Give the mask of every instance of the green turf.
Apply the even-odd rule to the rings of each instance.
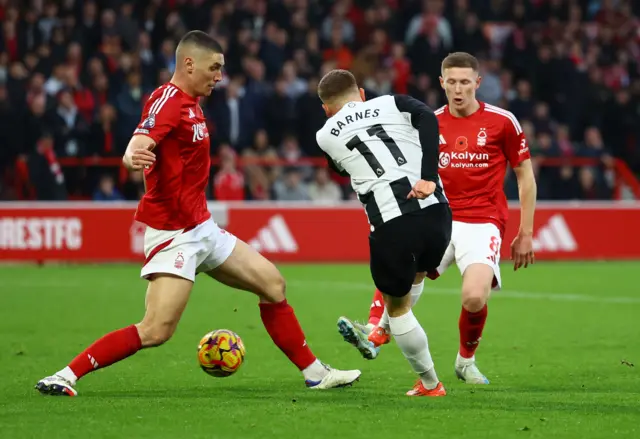
[[[453,269],[437,282],[430,282],[415,312],[429,334],[437,370],[449,393],[444,399],[404,397],[415,378],[394,343],[385,347],[379,359],[367,362],[337,334],[335,325],[338,315],[365,318],[372,290],[367,266],[282,266],[289,283],[288,295],[307,334],[310,346],[322,360],[340,368],[362,368],[362,380],[351,388],[320,392],[306,390],[300,375],[271,343],[261,324],[255,298],[246,293],[233,291],[199,276],[190,304],[174,338],[159,349],[142,351],[126,361],[89,375],[78,384],[79,398],[45,398],[32,389],[37,380],[61,368],[85,346],[104,333],[139,320],[142,312],[145,282],[137,278],[139,270],[133,266],[100,266],[0,267],[0,438],[33,438],[345,438],[640,438],[640,289],[637,282],[640,263],[547,263],[516,273],[503,265],[504,290],[491,299],[489,318],[478,356],[481,368],[493,383],[488,387],[473,387],[456,381],[452,368],[457,348],[457,322],[459,311],[459,274]],[[196,347],[202,334],[216,328],[231,328],[243,337],[247,350],[246,363],[234,377],[219,379],[210,377],[196,367]]]

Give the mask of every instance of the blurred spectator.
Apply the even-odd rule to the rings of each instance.
[[[568,157],[575,155],[575,149],[573,143],[570,138],[569,128],[565,125],[560,125],[557,129],[556,135],[556,139],[560,155]]]
[[[516,95],[510,102],[508,108],[518,119],[523,120],[532,119],[534,111],[534,102],[532,96],[530,82],[524,79],[518,81],[516,88]]]
[[[244,149],[250,145],[256,128],[255,108],[254,103],[257,97],[246,94],[239,78],[234,78],[227,85],[224,97],[219,96],[219,99],[214,99],[213,110],[213,118],[220,141],[228,143],[237,151]]]
[[[122,187],[122,191],[123,195],[126,200],[133,200],[137,201],[141,199],[144,194],[145,190],[144,185],[143,175],[142,171],[132,171],[127,173],[126,181],[124,183]]]
[[[288,168],[285,172],[283,178],[275,182],[273,187],[275,195],[275,199],[281,201],[306,201],[310,200],[308,189],[302,181],[302,176],[298,169],[294,168]]]
[[[315,202],[336,202],[342,200],[342,193],[338,185],[334,182],[330,180],[328,168],[318,168],[316,170],[314,180],[308,185],[308,191],[310,199]]]
[[[19,131],[22,127],[18,123],[18,119],[15,115],[15,111],[11,105],[6,87],[0,84],[0,170],[0,174],[11,165],[18,155],[19,151],[20,138],[21,134]]]
[[[54,149],[54,142],[52,134],[44,132],[37,141],[33,152],[29,154],[28,159],[29,177],[34,188],[37,199],[50,201],[67,199],[67,192],[65,186],[65,178],[56,156]]]
[[[93,200],[98,201],[118,201],[125,200],[123,196],[115,186],[115,182],[113,176],[106,174],[100,178],[98,186],[93,195]]]
[[[55,113],[53,123],[53,127],[55,135],[55,146],[56,154],[62,157],[67,156],[78,156],[83,155],[88,131],[88,126],[86,122],[80,114],[70,91],[65,89],[60,92],[57,97],[58,102]]]
[[[248,182],[250,196],[254,199],[268,199],[270,187],[276,179],[277,168],[271,165],[278,160],[278,155],[276,149],[269,144],[268,136],[265,130],[261,129],[256,132],[253,144],[250,148],[245,149],[243,155],[246,165],[244,169]]]
[[[481,64],[480,73],[483,79],[477,93],[477,98],[491,105],[500,105],[504,93],[499,75],[499,64],[494,60],[489,60]]]
[[[285,165],[297,169],[302,178],[306,180],[310,178],[313,172],[312,168],[307,165],[301,165],[297,163],[304,158],[304,156],[299,144],[297,137],[292,133],[287,133],[284,137],[280,149],[280,156],[285,161]]]
[[[588,167],[584,167],[579,170],[580,193],[580,198],[587,200],[600,200],[610,198],[611,195],[607,189],[606,186],[597,184],[597,180],[596,173],[593,168]]]
[[[219,171],[215,174],[214,181],[214,196],[216,200],[225,201],[244,200],[245,196],[244,183],[244,178],[241,172],[236,169],[236,152],[228,145],[222,145],[219,150],[219,155],[221,163]]]

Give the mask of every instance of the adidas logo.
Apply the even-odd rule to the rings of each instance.
[[[94,369],[97,369],[99,366],[98,362],[95,359],[92,355],[88,354],[87,353],[88,358],[92,365]]]
[[[446,144],[446,142],[442,134],[440,134],[439,137],[439,144]]]
[[[293,253],[298,250],[298,245],[295,239],[291,233],[284,219],[281,215],[276,215],[271,218],[266,226],[259,230],[257,236],[248,242],[256,251],[261,252],[276,253],[278,252]]]
[[[544,226],[539,229],[533,240],[533,247],[534,251],[565,251],[569,252],[577,250],[577,244],[564,218],[560,213],[552,216]]]
[[[189,109],[189,118],[195,118],[195,114],[193,110],[190,107]]]

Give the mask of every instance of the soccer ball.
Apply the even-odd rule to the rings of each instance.
[[[224,329],[219,329],[208,333],[202,337],[198,346],[198,360],[202,369],[208,374],[217,377],[226,377],[232,375],[239,369],[243,362],[245,354],[245,347],[240,337],[235,332]]]

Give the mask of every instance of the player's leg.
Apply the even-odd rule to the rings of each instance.
[[[356,346],[366,359],[372,359],[377,358],[382,346],[390,341],[390,333],[388,323],[388,314],[385,310],[384,301],[381,294],[377,288],[371,308],[373,310],[378,300],[382,302],[382,312],[379,319],[375,325],[373,325],[371,319],[365,327],[344,317],[339,318],[339,324],[340,332],[344,339],[352,344],[355,339],[357,342]],[[454,261],[454,245],[452,240],[448,245],[437,269],[428,272],[419,272],[417,273],[410,291],[412,303],[412,307],[416,304],[423,292],[424,288],[424,281],[425,275],[431,279],[435,279],[441,275]],[[367,334],[367,340],[373,343],[373,348],[369,347],[362,342],[363,334]],[[352,331],[348,324],[351,323]],[[369,352],[373,353],[369,357]]]
[[[438,224],[446,219],[447,206],[431,206],[415,215],[408,215],[395,219],[372,232],[370,236],[370,264],[372,277],[377,288],[382,292],[389,317],[389,326],[391,334],[405,357],[419,377],[419,381],[413,389],[406,394],[413,396],[442,396],[447,394],[438,379],[430,352],[426,333],[412,312],[412,299],[409,293],[418,271],[424,271],[428,269],[435,269],[442,258],[450,239],[450,216],[448,226]],[[438,259],[431,266],[425,266],[423,258],[429,245],[432,253],[438,253],[432,259]],[[440,232],[443,227],[449,230],[448,234]]]
[[[366,327],[369,331],[373,330],[379,323],[384,313],[385,308],[384,299],[382,293],[376,288],[371,302],[368,319]]]
[[[109,333],[97,340],[69,363],[67,367],[37,383],[36,388],[44,394],[73,396],[78,393],[73,388],[77,380],[95,370],[109,366],[132,355],[141,349],[161,345],[172,336],[188,300],[195,277],[198,260],[202,244],[200,240],[204,227],[200,225],[192,230],[165,231],[157,230],[148,227],[145,233],[145,255],[147,259],[140,276],[149,280],[145,301],[145,314],[141,322]]]
[[[368,324],[364,325],[355,320],[352,320],[345,316],[339,317],[337,325],[340,334],[346,342],[355,347],[361,354],[364,358],[369,360],[377,358],[382,346],[389,343],[390,339],[389,316],[384,303],[384,297],[380,291],[376,289],[376,296],[381,303],[382,315],[375,319],[376,325],[371,324],[371,316]],[[421,295],[424,287],[425,272],[419,272],[416,275],[410,291],[412,306],[415,304]],[[376,299],[374,299],[373,309]]]
[[[500,246],[501,241],[499,231],[494,224],[474,224],[460,223],[461,235],[468,237],[462,240],[456,255],[456,259],[462,275],[462,292],[461,297],[462,305],[459,320],[460,343],[455,365],[456,376],[468,383],[475,384],[489,384],[488,380],[479,370],[475,361],[475,352],[479,345],[487,317],[488,309],[487,303],[493,286],[498,287],[500,276],[499,268]]]
[[[446,391],[436,374],[434,362],[430,353],[427,335],[413,313],[411,305],[411,298],[409,294],[399,297],[395,291],[393,296],[382,293],[387,311],[388,309],[390,330],[396,343],[414,371],[418,374],[419,378],[414,387],[405,394],[411,396],[446,396]],[[380,289],[383,291],[390,290],[381,284]]]
[[[93,371],[107,367],[132,355],[144,348],[159,346],[168,340],[173,334],[184,309],[187,303],[193,282],[189,280],[170,274],[158,274],[149,282],[146,297],[146,311],[144,317],[140,323],[128,326],[109,333],[97,340],[78,355],[64,368],[52,376],[44,378],[37,383],[36,388],[43,394],[75,396],[77,393],[74,387],[79,379]]]
[[[260,316],[266,329],[275,344],[303,374],[307,387],[321,389],[350,385],[360,377],[360,370],[342,371],[330,368],[321,363],[312,352],[307,343],[302,329],[292,307],[288,303],[285,296],[285,281],[278,269],[268,260],[244,242],[223,231],[222,235],[217,238],[219,242],[218,247],[228,249],[223,251],[214,252],[214,259],[208,265],[216,267],[206,271],[209,276],[231,287],[252,292],[259,297]]]

